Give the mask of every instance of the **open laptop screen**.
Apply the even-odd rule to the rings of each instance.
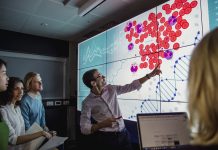
[[[182,145],[188,145],[190,140],[189,132],[187,124],[188,124],[188,118],[186,113],[184,112],[179,112],[175,113],[162,113],[142,114],[137,114],[137,121],[138,129],[140,144],[140,148],[141,150],[158,149],[173,148]]]

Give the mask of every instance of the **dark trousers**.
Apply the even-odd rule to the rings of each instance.
[[[105,132],[99,131],[94,134],[95,139],[92,139],[96,142],[93,142],[95,150],[132,150],[132,147],[129,134],[127,130],[125,129],[121,132]]]

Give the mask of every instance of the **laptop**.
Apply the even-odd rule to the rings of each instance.
[[[173,149],[177,149],[178,147],[188,145],[190,141],[190,131],[188,128],[188,120],[187,113],[183,112],[177,112],[175,113],[157,113],[137,114],[137,124],[139,139],[140,150],[146,150]]]

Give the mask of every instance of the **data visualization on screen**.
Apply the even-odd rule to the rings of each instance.
[[[138,92],[137,90],[130,93],[119,95],[118,99],[123,118],[136,121],[136,113],[185,112],[187,111],[188,98],[187,100],[187,82],[189,67],[189,63],[191,56],[193,50],[198,43],[205,34],[217,25],[217,21],[212,21],[211,15],[216,15],[216,0],[170,0],[161,5],[151,9],[112,28],[78,44],[78,104],[77,109],[81,111],[81,104],[85,97],[89,94],[90,90],[82,83],[82,77],[85,71],[95,68],[105,76],[108,84],[119,85],[130,83],[134,80],[142,77],[153,70],[158,63],[160,67],[163,73],[159,76],[155,76],[142,85],[142,87]],[[208,11],[213,8],[213,12]]]

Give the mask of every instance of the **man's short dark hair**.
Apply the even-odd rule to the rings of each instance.
[[[94,81],[95,80],[94,75],[94,73],[98,70],[96,69],[92,69],[87,71],[83,74],[83,82],[85,85],[91,89],[92,88],[91,81]]]
[[[0,69],[4,64],[6,67],[6,62],[4,60],[0,59]]]

